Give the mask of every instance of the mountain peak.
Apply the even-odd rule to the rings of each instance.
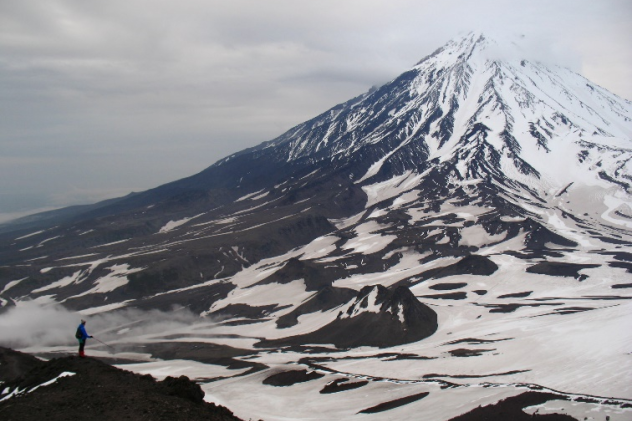
[[[431,55],[425,57],[416,64],[415,68],[421,65],[427,60],[434,57],[453,65],[457,62],[471,60],[471,58],[495,61],[528,59],[531,55],[526,52],[527,46],[527,40],[524,35],[496,34],[493,35],[482,31],[472,31],[462,36],[451,39],[443,46],[434,51]]]
[[[548,54],[550,47],[544,40],[522,34],[507,32],[503,33],[487,30],[485,31],[473,31],[449,41],[435,52],[442,51],[460,58],[470,58],[474,56],[479,56],[486,60],[502,62],[530,61],[535,62],[546,62],[550,66],[560,64],[559,59]]]

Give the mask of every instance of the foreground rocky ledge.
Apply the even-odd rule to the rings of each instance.
[[[200,387],[185,376],[177,378],[169,377],[159,382],[149,375],[140,375],[113,367],[95,358],[64,357],[43,362],[32,356],[0,347],[0,418],[4,420],[18,420],[22,421],[95,419],[104,420],[172,420],[241,421],[227,409],[204,401],[204,393]]]

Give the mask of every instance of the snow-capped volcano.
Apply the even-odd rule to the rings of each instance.
[[[427,194],[441,194],[448,199],[466,190],[469,197],[479,195],[489,199],[489,190],[494,191],[493,196],[529,211],[543,202],[556,207],[563,201],[565,211],[584,215],[591,206],[608,202],[607,209],[602,215],[607,222],[613,217],[625,226],[632,227],[620,214],[631,216],[631,210],[620,203],[627,199],[632,181],[632,119],[631,103],[614,95],[568,69],[521,59],[507,61],[498,59],[507,48],[481,34],[473,33],[457,41],[452,41],[391,82],[338,106],[247,153],[278,163],[289,163],[327,173],[323,166],[345,169],[345,174],[357,185],[365,186],[403,176],[408,189],[416,185]],[[373,197],[375,192],[365,189],[371,205],[383,196]],[[221,166],[242,155],[237,154],[219,162],[216,166]]]
[[[603,154],[612,156],[608,166],[599,170],[623,185],[630,183],[629,151],[632,132],[630,102],[617,97],[567,69],[524,60],[502,61],[493,58],[498,45],[481,34],[471,34],[458,41],[452,41],[391,82],[337,107],[281,136],[260,149],[273,149],[280,158],[290,161],[310,161],[329,160],[341,164],[364,155],[362,172],[354,175],[359,182],[380,176],[391,178],[394,172],[436,170],[444,172],[451,182],[483,180],[498,177],[532,185],[535,178],[554,185],[578,180],[573,176],[593,170]],[[549,163],[553,161],[567,169],[556,173]]]
[[[483,35],[473,33],[445,45],[390,82],[338,106],[268,142],[223,159],[198,174],[144,192],[86,207],[54,212],[4,227],[0,244],[0,300],[6,313],[30,299],[49,305],[54,302],[87,315],[112,313],[122,308],[166,310],[177,304],[200,316],[197,325],[149,334],[108,327],[110,337],[141,359],[189,357],[207,365],[223,365],[204,390],[242,418],[297,419],[322,413],[322,419],[358,419],[388,410],[392,418],[446,420],[512,396],[499,407],[531,413],[594,411],[616,418],[630,416],[632,389],[621,372],[631,370],[629,317],[632,262],[632,104],[566,69],[535,62]],[[280,383],[289,389],[279,392],[269,385]],[[133,366],[161,371],[163,365]],[[212,357],[190,349],[210,349]]]

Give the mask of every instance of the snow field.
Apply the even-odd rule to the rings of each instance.
[[[117,264],[106,269],[110,269],[110,273],[94,281],[94,286],[93,288],[75,296],[71,297],[72,298],[84,296],[90,294],[110,292],[120,287],[125,285],[129,282],[127,276],[134,273],[142,271],[145,268],[130,268],[128,264]]]
[[[338,236],[328,235],[327,236],[319,237],[314,240],[310,243],[302,248],[301,249],[302,257],[301,255],[300,260],[313,260],[321,258],[336,250],[335,243],[341,239]]]
[[[235,369],[228,369],[222,366],[217,365],[205,364],[189,360],[177,360],[143,362],[135,364],[118,364],[116,367],[142,374],[149,374],[159,380],[163,380],[168,376],[177,377],[184,375],[195,381],[212,378],[221,377],[228,377],[242,374],[249,368]]]
[[[417,253],[404,251],[402,257],[398,263],[384,272],[380,272],[365,274],[352,275],[345,278],[334,281],[332,286],[351,288],[359,291],[363,286],[378,284],[388,287],[402,280],[420,273],[428,269],[432,265],[427,265],[423,266],[418,263],[423,256]]]
[[[382,226],[374,221],[369,221],[355,227],[356,238],[347,241],[342,247],[343,250],[348,250],[352,253],[372,254],[380,251],[387,247],[391,242],[397,239],[397,236],[393,235],[384,235],[374,232],[385,228],[387,227]]]
[[[314,292],[307,292],[305,285],[304,280],[300,279],[286,284],[273,283],[264,285],[251,286],[247,288],[239,288],[231,291],[226,298],[215,302],[208,311],[211,312],[219,310],[230,304],[246,304],[254,307],[273,304],[277,304],[279,306],[292,305],[298,302],[299,303],[312,296]]]
[[[564,392],[632,399],[632,389],[628,378],[619,374],[632,372],[632,363],[627,355],[632,344],[632,335],[627,327],[632,304],[626,303],[611,307],[604,307],[586,312],[564,315],[542,315],[549,311],[545,308],[529,308],[510,314],[493,315],[475,306],[447,307],[432,307],[439,315],[439,330],[432,336],[418,343],[395,347],[380,352],[410,353],[435,359],[415,361],[416,373],[410,373],[411,363],[405,360],[379,361],[368,358],[322,363],[333,370],[371,376],[405,380],[420,380],[423,375],[432,373],[447,375],[437,377],[459,384],[480,384],[486,382],[500,384],[533,383]],[[451,356],[448,351],[465,348],[471,350],[489,350],[478,356],[466,357]],[[475,344],[465,342],[449,344],[466,339],[474,339],[494,342]],[[510,371],[526,371],[509,375],[499,375]],[[449,376],[473,376],[462,379]]]
[[[305,368],[301,366],[291,365],[281,365],[265,371],[253,374],[241,379],[229,379],[204,385],[203,389],[207,394],[206,400],[233,408],[236,416],[246,419],[256,417],[272,421],[303,420],[379,420],[387,416],[393,419],[409,420],[418,419],[418,415],[413,415],[415,411],[415,403],[383,413],[371,414],[358,414],[358,412],[384,402],[428,391],[428,385],[411,385],[404,387],[397,386],[384,382],[372,382],[357,389],[331,394],[319,394],[326,384],[340,377],[328,375],[318,379],[285,387],[277,387],[262,384],[263,380],[276,372]],[[235,402],[244,402],[238,408]]]

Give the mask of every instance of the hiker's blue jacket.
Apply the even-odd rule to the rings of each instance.
[[[84,324],[80,324],[78,327],[79,330],[82,336],[79,340],[84,341],[88,338],[90,337],[86,332]]]

